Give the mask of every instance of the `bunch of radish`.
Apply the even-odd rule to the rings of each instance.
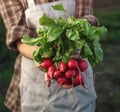
[[[40,68],[45,69],[49,78],[51,79],[49,80],[56,80],[60,86],[66,84],[73,85],[73,87],[77,86],[78,85],[82,85],[84,88],[85,86],[84,82],[85,83],[84,75],[81,73],[83,72],[88,68],[88,64],[86,60],[82,59],[73,59],[75,58],[69,59],[67,63],[63,62],[59,62],[57,68],[54,64],[54,63],[51,58],[44,58],[40,64]]]

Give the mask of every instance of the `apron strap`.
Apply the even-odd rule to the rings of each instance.
[[[28,6],[29,7],[35,6],[35,4],[34,0],[27,0]]]

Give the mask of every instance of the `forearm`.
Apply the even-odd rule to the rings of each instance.
[[[17,44],[17,48],[20,53],[24,56],[30,59],[33,59],[33,52],[39,48],[39,46],[32,46],[19,42]]]

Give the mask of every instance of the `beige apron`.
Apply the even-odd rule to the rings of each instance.
[[[44,73],[34,65],[33,61],[28,59],[23,56],[22,58],[21,65],[21,79],[20,86],[21,104],[21,108],[22,112],[94,112],[95,106],[96,93],[95,92],[93,82],[93,72],[90,64],[86,72],[82,73],[86,76],[85,84],[89,87],[89,85],[93,85],[88,89],[84,89],[82,86],[78,86],[74,88],[70,89],[62,89],[62,88],[58,91],[59,86],[56,81],[52,80],[51,86],[49,87],[46,86],[44,78]],[[65,18],[66,18],[66,14],[65,16],[64,13],[60,13],[62,12],[52,10],[51,5],[55,4],[62,3],[65,8],[69,14],[74,16],[76,3],[74,0],[62,0],[55,2],[48,3],[37,5],[35,5],[34,0],[27,0],[29,8],[27,9],[25,13],[26,15],[26,20],[28,27],[33,28],[43,27],[39,25],[39,19],[42,15],[45,12],[49,17],[56,18],[62,16]]]

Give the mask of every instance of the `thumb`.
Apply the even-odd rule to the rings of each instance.
[[[45,81],[47,86],[50,87],[51,81],[47,73],[45,73]]]

